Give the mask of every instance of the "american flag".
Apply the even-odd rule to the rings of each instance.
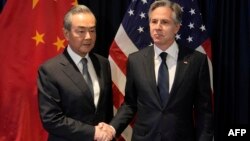
[[[110,49],[109,56],[109,60],[111,65],[113,86],[114,106],[115,109],[119,108],[119,107],[123,101],[124,96],[126,77],[126,64],[127,58],[129,54],[139,50],[153,43],[152,42],[149,32],[148,10],[151,3],[155,0],[132,0],[130,5],[126,13],[120,26],[113,42]],[[183,14],[181,26],[180,30],[176,36],[176,41],[181,45],[195,49],[205,54],[207,54],[209,62],[211,84],[212,87],[212,75],[211,52],[211,45],[210,40],[206,32],[207,32],[206,26],[202,23],[202,16],[199,9],[198,5],[197,0],[171,0],[180,4]],[[126,128],[119,140],[125,140],[130,141],[132,133],[132,124]],[[211,87],[212,91],[214,89]]]

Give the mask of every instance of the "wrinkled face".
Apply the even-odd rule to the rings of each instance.
[[[155,9],[154,10],[150,15],[150,25],[149,23],[150,29],[150,34],[154,42],[158,47],[166,49],[167,48],[173,43],[175,39],[175,35],[178,31],[180,27],[180,25],[175,23],[173,18],[172,15],[173,11],[170,8],[166,7],[159,7]]]
[[[65,37],[68,41],[69,44],[74,52],[83,57],[84,56],[89,52],[91,51],[95,44],[96,38],[96,23],[94,15],[93,15],[89,13],[80,13],[82,14],[78,14],[72,15],[72,26],[70,31],[65,29],[64,28],[64,33]]]

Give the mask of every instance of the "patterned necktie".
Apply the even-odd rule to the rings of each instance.
[[[92,95],[93,95],[93,86],[92,81],[90,75],[88,71],[87,62],[88,62],[86,58],[82,58],[83,70],[83,76],[85,80],[85,81],[89,88]]]
[[[159,93],[161,98],[162,106],[165,106],[166,102],[167,103],[169,96],[169,77],[168,68],[166,62],[167,53],[166,52],[162,52],[160,55],[160,56],[162,60],[162,61],[159,68],[158,77],[158,87]]]

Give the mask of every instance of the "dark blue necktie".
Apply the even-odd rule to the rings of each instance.
[[[161,99],[162,105],[163,106],[167,103],[169,96],[169,79],[168,68],[166,62],[167,53],[166,52],[162,52],[160,55],[160,56],[162,60],[162,61],[159,68],[158,77],[158,88]]]
[[[88,71],[87,62],[88,62],[86,58],[82,58],[83,70],[83,76],[85,80],[85,81],[87,84],[89,88],[92,95],[93,95],[93,86],[92,81],[90,75]]]

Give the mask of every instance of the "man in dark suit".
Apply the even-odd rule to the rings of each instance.
[[[64,17],[64,34],[69,44],[65,49],[63,53],[49,60],[39,68],[38,89],[40,116],[44,127],[49,134],[48,141],[83,141],[104,140],[108,140],[112,139],[112,135],[109,135],[102,131],[98,126],[98,122],[110,122],[113,116],[112,88],[111,73],[109,61],[105,58],[90,52],[94,46],[96,39],[96,20],[90,9],[83,5],[79,5],[72,8]]]
[[[181,7],[176,3],[165,0],[157,0],[151,6],[149,12],[149,19],[150,33],[153,40],[154,44],[143,49],[133,54],[129,55],[127,65],[127,79],[125,91],[125,97],[124,102],[113,119],[110,123],[113,128],[102,123],[102,129],[111,131],[118,137],[135,116],[135,120],[133,128],[132,141],[211,141],[213,136],[213,117],[211,99],[211,90],[207,56],[201,53],[178,45],[175,40],[175,36],[180,27],[181,19]]]

